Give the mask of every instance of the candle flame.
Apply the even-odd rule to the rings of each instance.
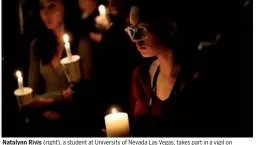
[[[112,110],[113,115],[114,114],[118,112],[117,111],[114,107]]]
[[[16,71],[16,74],[17,78],[21,78],[22,76],[22,75],[21,71],[17,70],[19,71]]]
[[[69,38],[68,34],[64,34],[63,38],[64,42],[65,43],[69,43]]]
[[[100,5],[98,9],[100,14],[101,15],[105,15],[106,13],[106,9],[104,5]]]

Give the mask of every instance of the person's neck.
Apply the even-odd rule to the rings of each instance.
[[[53,30],[55,36],[56,36],[58,43],[59,44],[60,44],[64,41],[63,40],[62,38],[65,32],[64,24],[61,24],[61,25]]]
[[[167,48],[163,49],[164,50],[161,54],[157,56],[158,58],[160,69],[160,75],[163,76],[163,77],[168,79],[169,78],[176,77],[180,70],[180,65],[176,64],[175,65],[173,53],[171,49],[166,50],[166,49]]]

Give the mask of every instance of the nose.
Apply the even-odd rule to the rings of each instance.
[[[146,43],[142,40],[138,40],[140,41],[135,41],[137,47],[138,45],[139,47],[144,45]]]

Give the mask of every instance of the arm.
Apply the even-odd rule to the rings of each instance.
[[[43,85],[39,85],[43,83],[42,81],[41,83],[40,67],[40,63],[38,59],[37,59],[35,55],[35,51],[36,47],[35,48],[36,40],[34,40],[33,42],[32,40],[30,51],[30,59],[29,68],[28,85],[33,89],[33,93],[36,94],[41,93],[42,90],[39,89],[43,87]]]

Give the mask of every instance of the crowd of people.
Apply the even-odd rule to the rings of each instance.
[[[225,65],[223,47],[232,46],[229,42],[230,37],[225,26],[216,19],[211,20],[202,18],[199,3],[194,1],[189,2],[185,5],[181,1],[149,0],[109,0],[105,2],[97,0],[37,0],[34,6],[36,25],[27,38],[30,44],[27,85],[33,89],[34,100],[29,104],[22,107],[21,113],[25,123],[22,132],[26,136],[106,136],[105,131],[104,116],[108,113],[109,109],[114,106],[118,109],[129,114],[130,127],[132,136],[141,137],[159,136],[163,137],[186,136],[216,136],[213,132],[221,128],[223,133],[216,134],[221,136],[235,128],[240,131],[245,128],[243,118],[240,126],[233,127],[230,121],[235,118],[228,111],[235,108],[236,100],[232,102],[229,96],[219,97],[230,90],[221,86],[229,79],[224,72],[220,73],[217,68]],[[66,54],[62,36],[67,33],[70,37],[72,54],[80,55],[80,65],[81,77],[80,81],[72,84],[67,78],[60,61]],[[98,8],[100,4],[104,4],[107,12],[106,19],[107,25],[104,30],[96,23],[100,14]],[[209,22],[204,23],[201,19]]]

